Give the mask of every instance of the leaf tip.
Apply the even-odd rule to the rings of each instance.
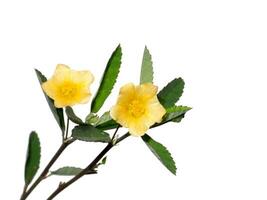
[[[120,43],[119,43],[115,51],[118,51],[119,49],[120,53],[121,55],[121,48],[122,50],[121,45]]]

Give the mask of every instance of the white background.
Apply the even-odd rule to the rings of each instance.
[[[139,138],[130,138],[111,151],[108,157],[107,164],[99,169],[99,174],[83,178],[63,192],[57,199],[80,199],[122,199],[215,200],[256,200],[267,200],[267,130],[266,126],[267,100],[266,58],[267,52],[267,8],[266,1],[253,0],[195,1],[191,0],[183,1],[137,1],[100,1],[62,1],[26,1],[1,0],[0,5],[0,62],[1,76],[0,80],[1,108],[0,118],[1,126],[0,152],[1,158],[1,180],[0,199],[17,200],[23,188],[23,174],[28,135],[31,130],[36,130],[39,134],[42,145],[42,154],[41,169],[60,145],[60,131],[49,110],[34,73],[33,69],[37,68],[50,78],[57,63],[64,63],[75,69],[90,69],[97,79],[91,88],[94,94],[109,56],[120,42],[124,53],[121,73],[114,92],[107,101],[101,112],[107,110],[115,101],[120,85],[130,82],[138,83],[141,61],[144,45],[148,46],[153,57],[155,73],[154,82],[161,88],[169,81],[176,77],[182,76],[186,83],[184,94],[179,103],[194,107],[180,124],[168,124],[161,128],[155,129],[149,133],[153,138],[167,146],[175,159],[178,169],[176,177],[169,173],[151,153]],[[53,169],[65,165],[84,167],[103,148],[103,144],[96,144],[77,142],[64,153]],[[28,200],[43,200],[55,189],[63,177],[51,177],[43,183],[32,194]],[[89,113],[90,104],[75,107],[76,112],[83,118]]]

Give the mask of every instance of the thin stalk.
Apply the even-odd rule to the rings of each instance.
[[[69,128],[69,124],[70,120],[68,116],[67,120],[67,124],[66,131],[64,138],[65,141],[68,137]]]
[[[49,196],[47,200],[51,200],[55,198],[55,197],[69,186],[85,175],[88,173],[86,172],[93,170],[97,164],[105,155],[105,154],[111,150],[113,146],[114,146],[120,142],[125,139],[129,136],[129,133],[126,133],[126,134],[122,136],[114,143],[114,142],[112,139],[107,145],[96,157],[89,165],[78,174],[71,179],[67,182],[60,184],[56,190]],[[117,133],[118,129],[117,127],[113,139],[115,138],[115,134]]]
[[[23,188],[23,191],[21,197],[22,198],[25,194],[27,190],[28,186],[28,184],[25,184]]]
[[[71,139],[63,142],[55,154],[45,168],[36,180],[27,191],[27,187],[26,189],[23,193],[20,199],[21,200],[25,200],[42,180],[45,179],[51,167],[59,157],[66,148],[68,146],[75,141],[75,139]]]
[[[65,133],[66,132],[62,131],[62,145],[64,143],[65,137]]]
[[[118,131],[120,127],[120,125],[118,125],[111,139],[111,142],[114,141],[114,137],[115,138]]]

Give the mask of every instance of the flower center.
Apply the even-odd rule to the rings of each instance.
[[[133,102],[132,100],[128,106],[128,108],[129,112],[132,116],[137,118],[141,116],[145,113],[145,109],[142,103],[143,102],[141,102],[137,100],[133,100]]]
[[[62,97],[66,98],[70,98],[74,97],[77,92],[77,91],[76,87],[72,84],[66,83],[68,84],[64,84],[60,89],[60,93]]]

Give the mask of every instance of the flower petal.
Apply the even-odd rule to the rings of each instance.
[[[122,87],[121,88],[119,94],[118,101],[117,99],[117,104],[124,105],[122,106],[127,106],[130,101],[134,98],[135,98],[136,91],[135,87],[133,83],[129,83],[127,84]]]
[[[89,85],[87,84],[91,84],[94,80],[94,77],[92,73],[89,71],[77,71],[71,70],[70,76],[71,74],[71,80],[74,82],[78,83],[82,83],[87,86]]]
[[[52,80],[50,80],[45,82],[41,85],[42,87],[42,88],[47,95],[51,98],[54,99],[56,95],[57,90],[57,86],[55,82]]]
[[[142,84],[136,87],[136,92],[140,97],[145,99],[150,98],[151,98],[157,94],[158,87],[154,85],[151,83],[144,83],[146,84]]]
[[[42,85],[44,91],[48,96],[54,100],[55,106],[59,108],[67,106],[72,106],[76,104],[83,104],[88,102],[91,94],[89,87],[92,82],[93,82],[94,78],[90,71],[78,71],[72,70],[66,65],[62,64],[58,64],[55,70],[54,74],[51,79],[50,79]]]
[[[71,69],[66,65],[62,64],[58,64],[56,67],[54,74],[52,78],[54,81],[58,82],[69,81],[71,77]]]
[[[148,112],[146,113],[150,113],[147,116],[148,120],[155,122],[152,125],[156,122],[159,123],[162,121],[162,117],[164,116],[166,112],[165,108],[161,105],[156,96],[154,98],[150,100],[148,108]]]
[[[131,121],[130,116],[129,116],[127,111],[124,106],[116,105],[112,107],[110,111],[110,114],[112,118],[113,119],[123,126],[127,128],[129,125],[129,121]]]
[[[142,136],[146,133],[149,128],[146,124],[139,121],[140,122],[134,123],[132,123],[129,128],[129,133],[134,136]]]
[[[129,95],[135,93],[135,85],[133,83],[130,83],[126,84],[120,88],[120,93],[118,94],[123,95]]]

